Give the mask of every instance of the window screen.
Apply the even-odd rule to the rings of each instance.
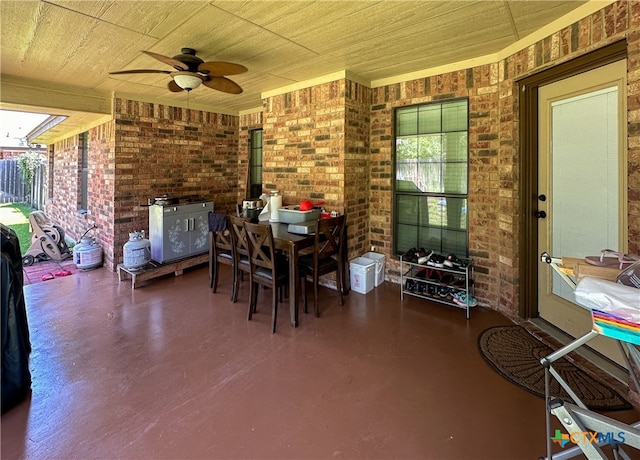
[[[425,248],[444,254],[453,253],[460,257],[468,257],[467,226],[468,168],[468,101],[464,99],[398,108],[395,112],[395,172],[394,195],[394,249],[396,254],[402,254],[411,248]]]
[[[249,182],[249,198],[258,198],[262,193],[262,161],[263,131],[260,129],[250,131],[250,158],[249,169],[250,173]]]

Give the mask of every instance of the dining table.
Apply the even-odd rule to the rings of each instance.
[[[300,289],[300,277],[298,276],[298,262],[300,251],[307,248],[313,247],[315,242],[315,234],[299,234],[288,232],[289,227],[287,223],[265,221],[261,221],[260,224],[267,225],[271,225],[275,248],[287,253],[289,266],[289,306],[291,327],[298,327],[298,300]],[[348,294],[349,288],[347,283],[346,285],[347,276],[343,276],[342,282],[343,294]]]

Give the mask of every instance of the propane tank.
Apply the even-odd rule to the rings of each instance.
[[[144,237],[146,232],[142,231],[129,232],[129,241],[124,246],[123,264],[126,269],[141,269],[151,260],[150,241]]]
[[[73,248],[73,259],[78,269],[90,269],[100,267],[102,264],[102,247],[99,245],[94,237],[85,236],[88,232],[97,227],[93,226],[83,234],[78,243]]]

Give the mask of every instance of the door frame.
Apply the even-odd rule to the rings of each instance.
[[[518,315],[526,319],[538,317],[538,282],[537,267],[540,262],[538,251],[538,224],[535,215],[538,204],[538,90],[541,86],[627,58],[627,40],[622,40],[519,80],[515,82],[519,97],[519,108],[520,130],[519,134],[520,152],[519,174],[521,179],[519,228],[518,241],[520,284],[518,306]]]

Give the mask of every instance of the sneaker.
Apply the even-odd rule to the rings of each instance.
[[[410,279],[407,279],[406,282],[405,286],[405,290],[409,292],[414,292],[415,290],[415,284],[414,280]]]
[[[431,250],[426,250],[422,247],[418,252],[418,256],[417,263],[420,264],[425,264],[429,259],[433,253],[433,251]]]
[[[444,266],[445,257],[441,255],[437,254],[432,254],[427,263],[429,265],[433,266],[437,268],[443,268]]]
[[[451,292],[451,289],[445,286],[442,286],[438,288],[438,294],[440,298],[447,298]]]
[[[433,281],[440,282],[441,278],[441,272],[436,270],[430,269],[428,271],[428,279],[432,280]]]
[[[451,284],[454,280],[455,279],[453,275],[449,273],[444,273],[441,277],[440,282],[447,285]]]
[[[460,265],[461,261],[458,259],[456,255],[452,253],[447,256],[443,263],[444,263],[445,266],[452,268],[456,267],[460,267]]]
[[[403,254],[402,259],[407,262],[413,263],[417,263],[417,252],[416,248],[411,248]]]
[[[464,292],[458,292],[454,294],[453,299],[454,303],[458,305],[466,307],[468,305],[469,307],[473,307],[477,305],[477,300],[472,296],[468,295]]]

